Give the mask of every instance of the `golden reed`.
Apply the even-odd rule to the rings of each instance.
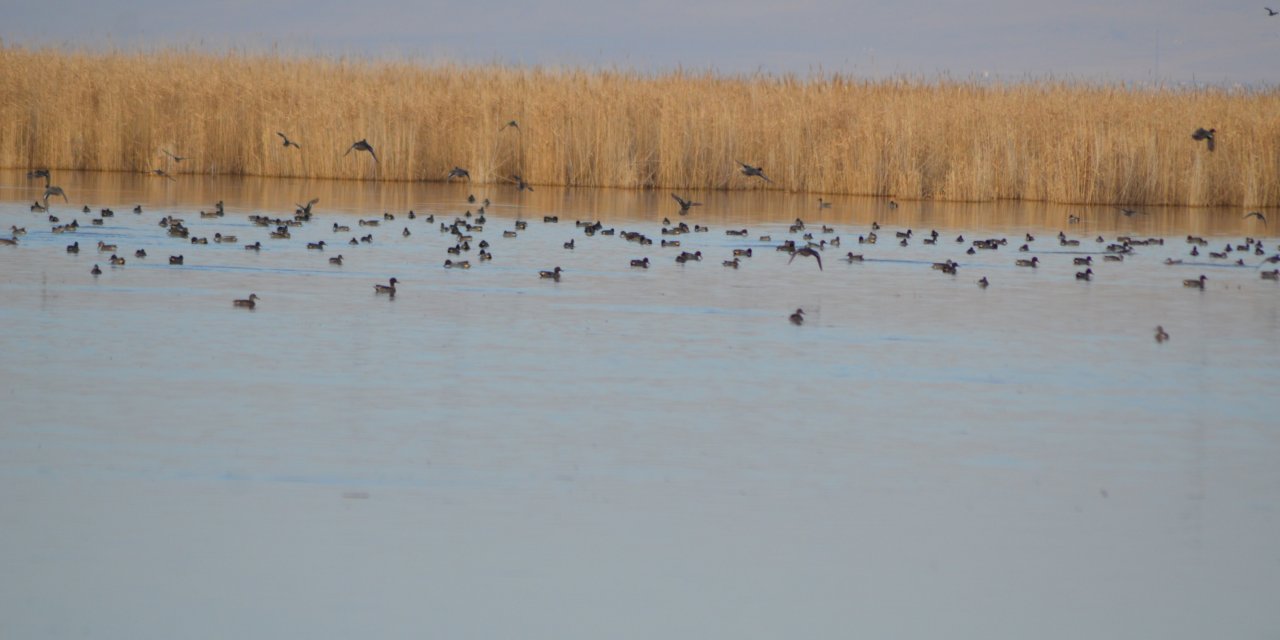
[[[909,80],[860,81],[847,77],[727,77],[698,72],[644,73],[624,71],[505,67],[176,51],[141,53],[84,53],[0,46],[0,167],[133,172],[167,167],[169,172],[378,180],[442,180],[455,164],[468,169],[476,181],[495,182],[517,173],[534,185],[680,189],[778,188],[795,191],[969,201],[1024,199],[1067,203],[1277,206],[1280,200],[1280,90],[1140,89],[1075,82],[1038,81],[993,85],[970,82]],[[1189,134],[1199,126],[1217,128],[1217,150],[1211,153]],[[737,160],[763,166],[773,185],[737,173]],[[382,162],[346,149],[357,139],[369,139]],[[278,130],[301,144],[301,149],[284,148]],[[163,152],[191,158],[175,165]],[[514,119],[520,129],[501,127]]]

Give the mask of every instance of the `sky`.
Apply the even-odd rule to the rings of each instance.
[[[1264,86],[1280,84],[1280,16],[1267,17],[1265,2],[1092,0],[1058,2],[1005,0],[934,1],[882,0],[843,2],[832,0],[650,0],[643,3],[614,0],[564,0],[555,3],[492,1],[442,3],[436,0],[241,0],[193,2],[178,0],[0,0],[0,37],[7,44],[136,49],[169,46],[209,49],[279,50],[297,54],[357,55],[482,63],[494,62],[567,66],[614,66],[637,70],[710,69],[724,73],[793,73],[838,72],[873,78],[900,75],[932,77],[1014,79],[1051,77],[1086,80]]]

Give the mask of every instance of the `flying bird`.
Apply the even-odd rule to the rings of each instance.
[[[179,163],[190,158],[187,157],[175,155],[166,149],[162,149],[163,153],[176,162]]]
[[[685,199],[678,195],[673,193],[672,197],[679,203],[681,215],[688,215],[690,208],[697,206],[702,206],[702,203]]]
[[[312,199],[305,204],[296,204],[297,212],[303,215],[310,215],[312,207],[320,201],[318,197]]]
[[[49,169],[37,169],[27,173],[27,179],[44,178],[46,181],[46,187],[50,186],[51,176]]]
[[[792,252],[788,264],[791,264],[796,256],[807,256],[815,258],[820,269],[820,271],[823,270],[821,257],[818,251],[810,247],[802,247]]]
[[[1124,208],[1118,208],[1119,212],[1126,217],[1131,217],[1135,215],[1146,215],[1145,213],[1134,209]]]
[[[1268,7],[1264,7],[1268,14],[1268,17],[1279,15],[1280,15],[1280,11],[1277,11],[1272,9]]]
[[[281,132],[277,132],[276,136],[277,135],[283,139],[283,146],[286,148],[292,146],[300,149],[300,145],[287,137],[285,133]]]
[[[1214,135],[1217,129],[1211,128],[1207,130],[1203,128],[1198,128],[1192,133],[1192,138],[1197,141],[1203,140],[1207,141],[1207,147],[1210,152],[1214,151],[1215,147],[1215,142]]]
[[[58,186],[47,186],[47,187],[43,195],[43,199],[47,207],[48,199],[52,196],[62,196],[66,202],[70,202],[62,188]]]
[[[344,156],[348,155],[352,150],[369,152],[375,161],[378,162],[378,159],[372,146],[368,143],[366,139],[362,139],[353,143],[344,154]]]
[[[458,166],[454,166],[449,173],[446,180],[451,180],[455,178],[470,180],[470,176],[469,171]]]
[[[520,130],[519,123],[515,120],[511,120],[501,127],[499,131],[503,131],[507,128],[514,128],[518,131]]]
[[[1255,217],[1261,221],[1265,226],[1267,222],[1265,215],[1259,211],[1255,211],[1244,214],[1243,218],[1246,219],[1251,217]]]
[[[532,192],[533,188],[519,175],[512,175],[509,181],[516,183],[519,191],[523,191],[527,190]]]
[[[772,182],[763,172],[762,167],[754,167],[738,160],[738,164],[741,165],[740,170],[745,176],[749,177],[756,176],[761,178],[767,182]]]
[[[177,180],[162,169],[154,169],[143,173],[149,173],[172,180]]]

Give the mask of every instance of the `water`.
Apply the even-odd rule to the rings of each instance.
[[[844,198],[820,212],[813,197],[768,193],[693,193],[705,205],[683,220],[712,230],[678,236],[680,249],[582,235],[575,218],[660,238],[662,216],[680,217],[665,193],[422,185],[57,174],[73,202],[52,207],[64,223],[79,218],[80,232],[58,235],[28,206],[42,189],[18,172],[0,172],[0,228],[27,227],[19,247],[0,247],[4,375],[0,459],[1,551],[0,636],[49,638],[404,637],[688,638],[867,637],[1272,637],[1280,627],[1280,435],[1275,428],[1280,286],[1259,278],[1258,256],[1235,268],[1206,254],[1263,233],[1270,256],[1278,239],[1238,211],[1158,209],[1127,219],[1109,209],[1018,203],[948,204]],[[483,234],[496,258],[463,271],[441,268],[451,241],[438,224],[464,211],[468,191],[494,199]],[[799,215],[819,239],[843,239],[817,263],[772,250]],[[316,219],[288,240],[269,240],[248,214],[282,215],[317,195]],[[1101,262],[1096,235],[1168,238],[1117,263]],[[157,220],[180,215],[207,247],[167,237]],[[1198,264],[1163,265],[1187,255],[1186,234],[1208,237]],[[1009,246],[966,256],[969,239],[1007,235]],[[1071,257],[1094,254],[1094,282],[1076,282]],[[128,264],[113,269],[94,246],[117,242]],[[754,248],[737,271],[719,265],[738,247]],[[874,219],[883,225],[877,245],[856,244]],[[395,299],[374,294],[373,283],[399,278]],[[962,265],[954,278],[928,267],[950,257]],[[674,264],[678,251],[703,251],[706,261]],[[231,306],[252,291],[262,297],[255,311]],[[535,275],[559,264],[565,271],[559,284]],[[88,224],[102,206],[117,211],[99,228]],[[1059,230],[1082,241],[1078,250],[1057,246]],[[502,238],[518,218],[530,223],[517,239]],[[1030,254],[1016,252],[1024,232],[1037,236]],[[224,199],[226,218],[199,218]],[[1035,271],[1013,263],[1033,254],[1043,262]],[[238,235],[236,244],[212,244],[215,232]],[[1152,339],[1157,323],[1173,336],[1162,346]],[[1205,292],[1180,285],[1204,272]],[[936,247],[919,242],[930,228],[942,234]],[[808,314],[799,328],[786,319],[799,306]],[[848,251],[867,256],[861,265],[837,260]],[[375,229],[356,222],[396,214]],[[915,229],[906,249],[893,233]],[[372,232],[373,244],[344,244]],[[647,255],[648,271],[627,266]]]

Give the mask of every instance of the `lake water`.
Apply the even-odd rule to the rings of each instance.
[[[42,182],[0,171],[0,228],[26,227],[18,246],[0,246],[2,390],[0,420],[0,636],[18,638],[847,638],[1274,638],[1280,631],[1280,399],[1280,283],[1260,279],[1262,257],[1233,252],[1227,261],[1206,254],[1261,236],[1268,256],[1280,251],[1275,233],[1236,210],[1149,209],[1128,219],[1110,208],[1016,203],[919,203],[837,197],[829,210],[802,194],[719,192],[689,194],[706,204],[682,219],[667,192],[304,181],[54,173],[71,202],[51,201],[53,215],[81,223],[78,233],[52,234],[45,214],[29,211]],[[469,192],[494,201],[468,255],[451,256],[439,223],[463,213]],[[823,263],[773,250],[800,216],[816,240],[842,238]],[[283,216],[315,196],[315,220],[278,241],[248,215]],[[1096,236],[1166,237],[1116,262],[1104,262]],[[576,219],[647,234],[653,246],[582,232]],[[207,247],[168,237],[158,220],[179,215]],[[662,237],[663,216],[711,231]],[[1072,257],[1095,256],[1093,282],[1076,281]],[[1007,236],[1008,246],[966,255],[971,239]],[[96,242],[116,243],[128,264],[112,268]],[[739,270],[721,267],[733,249],[751,247]],[[1188,233],[1208,239],[1200,258],[1189,257]],[[877,245],[858,245],[874,220],[882,224]],[[373,290],[392,276],[401,282],[393,299]],[[948,258],[961,263],[956,277],[929,268]],[[705,261],[675,264],[679,251],[703,251]],[[231,305],[252,291],[261,298],[253,311]],[[492,262],[477,261],[479,240],[491,242]],[[557,265],[565,270],[559,283],[536,275]],[[473,269],[443,269],[445,258],[463,258]],[[227,216],[201,219],[221,199]],[[238,235],[237,243],[213,244],[214,233]],[[803,327],[787,321],[797,307],[807,312]],[[1181,284],[1205,273],[1204,292]],[[1082,245],[1060,247],[1059,230]],[[104,206],[116,215],[90,225]],[[1014,266],[1036,255],[1039,269]],[[907,248],[894,235],[911,228]],[[345,244],[371,232],[373,243]]]

